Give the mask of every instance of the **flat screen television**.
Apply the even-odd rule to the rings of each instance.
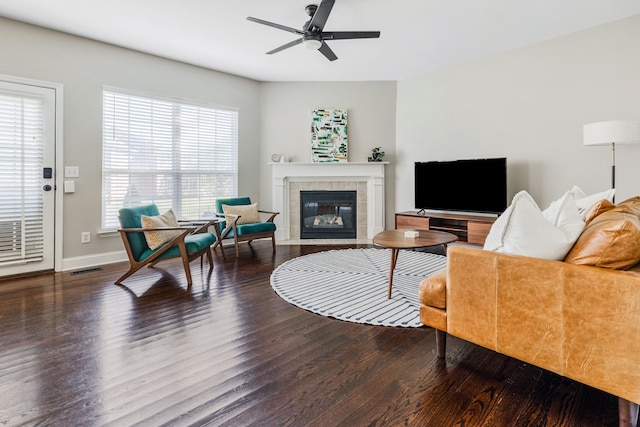
[[[415,162],[415,208],[422,210],[454,211],[499,214],[507,208],[507,158],[486,158],[464,160]]]

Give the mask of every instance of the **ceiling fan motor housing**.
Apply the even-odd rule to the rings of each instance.
[[[311,4],[306,6],[305,11],[305,12],[312,18],[316,11],[318,6],[313,4]]]

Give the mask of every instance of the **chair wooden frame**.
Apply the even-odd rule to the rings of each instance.
[[[232,222],[226,221],[226,227],[221,233],[220,237],[213,246],[214,249],[219,246],[224,257],[224,248],[222,244],[223,240],[227,237],[229,233],[233,231],[233,235],[236,259],[239,257],[239,242],[247,242],[250,244],[253,240],[265,238],[272,238],[272,248],[274,253],[276,249],[275,231],[247,234],[238,236],[237,229],[237,223],[241,215],[217,213],[215,214],[220,218],[228,219],[230,217],[234,218]],[[258,213],[270,215],[264,222],[272,222],[273,224],[274,218],[280,213],[270,211],[258,210]]]
[[[119,285],[127,278],[145,266],[152,267],[164,259],[172,259],[170,258],[158,258],[163,254],[176,245],[178,246],[184,269],[188,285],[192,286],[192,278],[190,268],[190,262],[197,258],[202,257],[206,254],[210,265],[209,272],[214,268],[212,247],[208,246],[196,252],[189,254],[186,247],[185,239],[188,235],[207,232],[210,226],[213,226],[217,238],[216,244],[221,240],[220,236],[220,232],[217,225],[218,219],[203,222],[197,226],[164,227],[150,228],[126,228],[118,229],[123,241],[130,264],[129,270],[114,282]],[[183,231],[180,235],[174,238],[156,250],[153,254],[141,261],[137,261],[133,256],[133,252],[127,237],[127,233],[142,233],[152,231],[169,231],[174,230]],[[193,221],[179,221],[181,222],[196,223]]]

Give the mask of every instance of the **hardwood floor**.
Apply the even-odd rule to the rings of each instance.
[[[122,264],[104,266],[97,271],[55,273],[0,282],[0,426],[322,426],[581,426],[617,426],[617,399],[599,391],[449,336],[446,361],[436,359],[434,331],[430,328],[398,328],[355,324],[319,316],[285,303],[270,289],[269,278],[274,267],[293,257],[338,246],[279,246],[275,255],[268,240],[242,245],[239,260],[228,249],[226,261],[217,252],[214,271],[209,275],[206,263],[201,271],[199,261],[192,262],[193,286],[188,290],[179,259],[136,273],[121,286],[112,284],[127,267]]]

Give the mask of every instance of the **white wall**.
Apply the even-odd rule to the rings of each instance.
[[[64,197],[63,242],[63,258],[67,260],[78,257],[84,258],[77,262],[91,264],[107,259],[96,255],[124,250],[119,234],[103,238],[98,237],[101,221],[101,143],[102,91],[103,85],[113,86],[167,96],[237,107],[240,112],[239,144],[240,172],[239,192],[258,198],[260,190],[259,181],[260,164],[255,153],[259,152],[259,84],[255,81],[209,70],[29,25],[6,19],[0,17],[0,74],[64,84],[64,165],[80,166],[80,178],[76,180],[76,192],[72,194],[57,193],[57,197]],[[81,231],[91,231],[93,238],[91,244],[80,244]]]
[[[604,191],[610,184],[610,150],[606,147],[583,147],[582,126],[588,122],[618,119],[640,120],[640,15],[625,20],[544,42],[508,53],[441,70],[400,82],[261,83],[128,50],[0,18],[0,73],[64,84],[64,164],[81,167],[76,193],[64,196],[64,258],[100,258],[100,254],[123,250],[120,238],[94,238],[91,244],[80,245],[80,232],[90,230],[95,236],[100,226],[101,89],[105,85],[240,107],[240,194],[248,194],[266,208],[271,206],[271,153],[283,153],[298,161],[310,160],[310,111],[315,108],[347,108],[349,112],[349,161],[365,161],[371,148],[381,146],[387,154],[387,227],[393,227],[393,212],[413,209],[413,162],[418,161],[503,156],[509,159],[509,198],[522,188],[530,191],[543,208],[575,183],[588,192]],[[638,194],[640,145],[624,145],[617,148],[617,201]]]
[[[589,194],[610,188],[611,149],[606,146],[583,146],[582,137],[583,125],[591,122],[609,120],[640,120],[640,15],[631,18],[534,45],[497,56],[433,72],[398,83],[396,170],[396,210],[413,210],[413,162],[420,161],[506,156],[508,160],[508,199],[522,189],[529,191],[543,209],[575,184]],[[617,145],[616,167],[617,201],[640,194],[640,145]],[[472,179],[472,177],[449,177],[449,179]]]
[[[187,99],[238,107],[240,112],[239,145],[239,194],[251,196],[267,209],[271,204],[271,169],[268,164],[272,153],[285,153],[296,161],[310,161],[310,115],[313,108],[347,108],[349,112],[349,157],[351,161],[365,161],[372,147],[381,146],[387,152],[385,160],[394,160],[396,82],[316,83],[262,83],[129,50],[6,19],[0,17],[0,74],[64,84],[64,165],[80,166],[81,177],[76,180],[76,192],[72,194],[57,193],[57,197],[64,197],[63,242],[63,256],[66,268],[77,268],[107,261],[123,250],[119,235],[99,239],[101,195],[101,93],[103,85],[112,86]],[[387,186],[388,212],[394,212],[394,169],[390,164]],[[91,244],[80,244],[80,232],[89,230],[94,237]]]
[[[261,98],[260,206],[271,206],[272,202],[271,157],[273,153],[285,154],[297,162],[311,162],[311,111],[320,108],[343,108],[348,110],[348,162],[366,162],[372,148],[380,146],[385,153],[384,160],[392,162],[386,168],[385,188],[386,196],[386,222],[388,227],[394,228],[395,153],[396,113],[396,82],[290,82],[285,83],[261,83]]]

